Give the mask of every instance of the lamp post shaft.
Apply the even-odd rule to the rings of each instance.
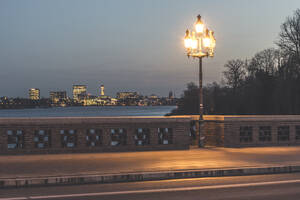
[[[202,57],[199,57],[199,135],[198,146],[201,147],[203,146],[201,138],[202,127],[203,121],[203,90],[202,81],[203,83],[202,76]]]

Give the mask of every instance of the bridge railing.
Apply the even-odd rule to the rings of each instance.
[[[79,118],[74,118],[4,118],[0,119],[0,154],[46,153],[86,152],[126,151],[156,150],[171,149],[185,149],[189,148],[190,142],[189,129],[190,131],[190,117],[89,117]]]

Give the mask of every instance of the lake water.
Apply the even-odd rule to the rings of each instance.
[[[121,106],[101,107],[91,106],[89,107],[63,107],[45,108],[23,109],[8,109],[0,110],[0,117],[84,117],[107,116],[163,116],[168,113],[172,110],[176,108],[176,106],[145,106],[147,107],[139,106]]]

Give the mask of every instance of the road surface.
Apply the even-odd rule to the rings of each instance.
[[[164,200],[180,200],[184,199],[191,200],[201,199],[208,200],[248,200],[252,199],[259,200],[266,200],[270,199],[275,200],[300,200],[300,173],[294,174],[266,175],[254,176],[232,177],[207,178],[185,179],[156,181],[108,184],[79,185],[71,186],[26,188],[12,189],[0,189],[0,200],[16,200],[39,199],[45,199],[58,200],[62,199],[83,200],[89,199],[114,200],[128,199],[133,200],[138,200],[142,199],[149,200],[157,199]]]

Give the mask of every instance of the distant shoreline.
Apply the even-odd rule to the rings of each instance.
[[[79,106],[57,107],[52,107],[46,108],[42,107],[28,108],[20,109],[22,108],[14,109],[0,109],[0,117],[8,118],[13,117],[94,117],[101,116],[105,117],[114,116],[164,116],[170,113],[177,107],[175,106],[155,105],[157,106]]]
[[[142,105],[144,106],[136,105],[101,105],[81,106],[77,106],[71,105],[73,106],[41,106],[23,107],[15,107],[1,108],[0,106],[0,110],[14,110],[31,109],[44,109],[59,108],[63,108],[86,107],[164,107],[171,106],[176,107],[176,105]]]

